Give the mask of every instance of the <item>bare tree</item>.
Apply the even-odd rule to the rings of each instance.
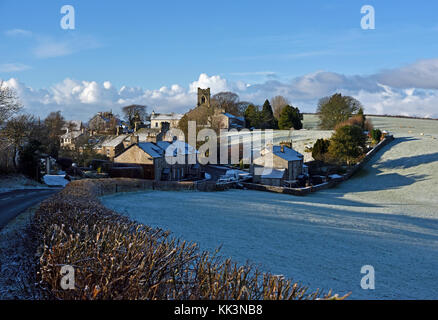
[[[217,94],[215,94],[212,98],[212,105],[215,107],[221,108],[226,112],[237,116],[240,115],[239,101],[239,97],[236,93],[230,92],[221,92]]]
[[[143,105],[134,105],[136,104],[132,105],[126,106],[122,108],[122,111],[124,115],[129,122],[131,127],[134,127],[136,122],[138,121],[143,122],[146,120],[147,110],[147,106]]]
[[[0,125],[1,125],[16,113],[22,109],[22,106],[19,101],[14,90],[6,86],[2,80],[0,83]]]
[[[34,116],[24,114],[17,116],[7,121],[4,127],[1,131],[1,136],[8,140],[12,144],[14,148],[14,154],[17,154],[18,150],[28,141],[32,134],[35,122]],[[14,167],[17,168],[17,164],[14,156]]]
[[[65,120],[60,111],[52,112],[48,115],[44,121],[45,126],[47,131],[47,144],[46,146],[49,154],[56,158],[58,154],[60,147],[60,138],[63,133],[63,128],[65,124]]]
[[[273,110],[274,116],[277,119],[279,119],[282,109],[286,106],[290,104],[290,102],[284,97],[279,95],[279,96],[272,97],[270,102]]]

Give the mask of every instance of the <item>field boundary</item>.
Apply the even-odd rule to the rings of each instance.
[[[98,187],[97,195],[101,196],[124,192],[134,192],[144,190],[178,191],[203,191],[207,192],[216,191],[216,182],[206,180],[198,181],[159,181],[129,178],[109,178],[100,180],[94,179],[88,179],[95,183]]]

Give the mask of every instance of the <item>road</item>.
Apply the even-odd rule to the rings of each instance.
[[[53,194],[59,191],[61,189],[58,188],[54,189],[31,189],[15,190],[3,193],[0,193],[0,230],[11,220],[28,208],[44,200]]]

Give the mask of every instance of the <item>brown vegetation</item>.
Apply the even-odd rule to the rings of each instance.
[[[105,179],[103,180],[83,180],[70,183],[64,190],[41,204],[34,217],[32,224],[36,237],[41,242],[39,246],[39,271],[40,285],[47,298],[62,299],[303,299],[314,299],[318,298],[337,299],[331,293],[323,294],[319,291],[309,293],[307,288],[280,277],[262,273],[250,265],[239,266],[230,260],[220,259],[216,253],[201,252],[196,244],[183,241],[170,237],[168,232],[143,225],[132,221],[104,207],[96,197],[111,192],[115,181],[126,188],[139,188],[141,184],[137,179]],[[60,270],[63,265],[72,265],[75,269],[75,290],[62,290],[60,286],[61,275]]]

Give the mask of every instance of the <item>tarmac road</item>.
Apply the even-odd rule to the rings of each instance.
[[[60,190],[62,190],[58,188],[54,189],[25,189],[15,190],[3,193],[0,193],[0,230],[11,220],[24,211],[28,208],[33,206],[44,200]]]

